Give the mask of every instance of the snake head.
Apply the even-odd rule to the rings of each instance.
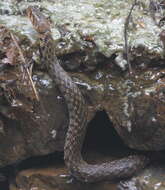
[[[46,18],[40,11],[36,6],[29,6],[26,11],[27,15],[28,16],[36,31],[40,34],[44,34],[49,32],[50,33],[51,31],[50,27],[50,23]]]

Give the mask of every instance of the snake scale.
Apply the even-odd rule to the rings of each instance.
[[[135,173],[144,167],[145,167],[149,160],[145,156],[139,155],[129,156],[125,158],[118,160],[100,164],[89,164],[82,159],[81,151],[87,127],[87,117],[88,111],[86,103],[78,87],[67,73],[60,65],[58,60],[55,54],[55,49],[51,32],[50,25],[48,21],[40,11],[35,7],[30,6],[27,10],[27,14],[31,21],[35,30],[39,33],[40,39],[40,50],[42,59],[46,65],[49,73],[54,82],[58,87],[60,91],[64,98],[67,105],[69,116],[69,123],[68,130],[66,136],[64,148],[64,157],[65,163],[71,174],[77,179],[84,182],[95,182],[103,180],[109,180],[125,178],[130,177]]]

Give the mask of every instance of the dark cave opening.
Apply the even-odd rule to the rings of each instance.
[[[123,148],[125,147],[123,142],[117,133],[113,126],[113,123],[109,120],[108,116],[105,111],[98,111],[92,121],[88,124],[88,127],[86,137],[84,143],[84,148],[86,149],[90,148],[91,149],[97,149],[98,151],[114,149]]]
[[[124,157],[133,152],[133,151],[128,148],[124,143],[116,131],[113,125],[105,111],[101,111],[97,112],[94,118],[89,122],[87,131],[84,143],[83,149],[83,153],[85,160],[94,162],[94,163],[107,161]]]

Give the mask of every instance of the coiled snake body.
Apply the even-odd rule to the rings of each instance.
[[[60,90],[65,99],[68,108],[69,116],[69,124],[65,142],[64,151],[64,157],[65,163],[72,175],[81,181],[88,182],[94,182],[104,180],[120,179],[132,176],[136,172],[145,166],[148,162],[147,158],[139,155],[131,156],[118,160],[110,162],[97,165],[90,165],[84,161],[81,154],[81,150],[84,139],[86,133],[87,123],[87,117],[88,111],[86,103],[79,89],[76,84],[72,81],[71,77],[66,73],[60,65],[56,56],[55,53],[54,45],[49,23],[44,16],[40,12],[37,8],[33,7],[29,7],[27,10],[27,14],[31,21],[34,27],[40,36],[40,47],[43,60],[47,67],[50,75]]]

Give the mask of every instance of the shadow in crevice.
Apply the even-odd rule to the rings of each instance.
[[[114,160],[123,158],[129,155],[133,155],[138,151],[130,149],[126,146],[116,131],[113,125],[105,111],[99,111],[101,112],[97,112],[95,116],[88,126],[87,132],[84,143],[83,150],[83,156],[86,161],[90,163],[97,163],[108,162]]]
[[[99,111],[101,112],[97,112],[93,120],[89,123],[87,132],[86,137],[84,143],[84,149],[92,149],[100,151],[112,151],[118,149],[127,149],[120,137],[117,133],[113,126],[112,122],[110,121],[108,116],[105,111]]]

